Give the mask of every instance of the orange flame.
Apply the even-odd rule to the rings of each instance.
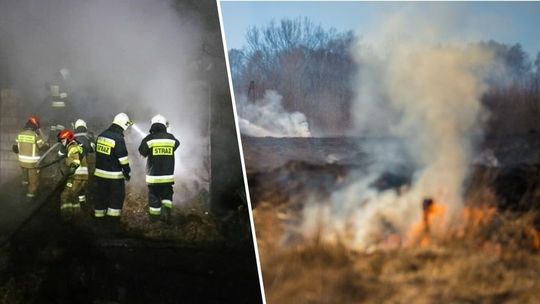
[[[463,208],[462,213],[462,217],[465,223],[470,226],[474,227],[478,227],[489,223],[493,217],[496,211],[496,208],[492,206],[472,206]]]
[[[431,201],[428,205],[424,200],[422,219],[413,225],[407,234],[405,246],[417,244],[424,248],[432,242],[433,235],[443,231],[447,232],[446,228],[445,216],[447,212],[447,206],[442,204]],[[472,229],[476,229],[490,222],[496,211],[496,207],[486,206],[470,206],[462,209],[461,214],[461,225],[454,226],[451,233],[461,237],[465,236],[466,233],[470,233]],[[538,233],[538,243],[540,246],[540,233]]]
[[[433,229],[436,224],[439,229],[439,224],[444,221],[444,216],[447,210],[447,206],[437,203],[433,202],[428,205],[424,206],[422,220],[413,225],[407,234],[405,246],[409,246],[414,244],[418,244],[422,247],[426,247],[431,243],[430,238]]]
[[[532,244],[531,244],[534,249],[540,249],[540,232],[530,225],[527,225],[525,229],[525,233],[531,240]]]
[[[462,239],[469,237],[482,236],[485,227],[490,224],[497,213],[497,208],[491,205],[480,205],[464,207],[458,217],[454,217],[450,225],[447,216],[448,209],[446,205],[434,202],[431,198],[423,201],[423,210],[422,217],[416,223],[412,225],[403,238],[396,234],[392,234],[380,242],[378,248],[383,250],[388,249],[413,246],[428,247],[433,241],[433,239],[436,235],[439,239],[446,238],[453,238]],[[540,231],[535,228],[533,224],[530,222],[523,228],[522,232],[531,246],[530,249],[540,250]],[[488,240],[483,240],[481,245],[484,250],[498,254],[501,252],[501,245]]]

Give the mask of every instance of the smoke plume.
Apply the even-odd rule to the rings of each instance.
[[[282,96],[275,91],[268,89],[265,93],[264,98],[253,103],[249,102],[245,95],[240,96],[237,100],[238,104],[237,108],[239,117],[240,129],[243,134],[256,137],[310,137],[311,135],[305,115],[299,112],[290,113],[285,111],[282,105]]]
[[[395,16],[383,21],[380,32],[375,36],[390,38],[376,44],[358,43],[354,51],[354,56],[359,66],[356,85],[355,118],[357,135],[393,136],[405,147],[407,157],[411,157],[415,170],[411,187],[400,191],[391,190],[379,192],[369,186],[381,173],[380,168],[388,168],[389,164],[381,163],[375,164],[370,172],[359,174],[356,182],[332,195],[329,203],[318,214],[326,218],[322,221],[333,225],[325,225],[323,236],[332,240],[338,235],[349,235],[353,245],[359,248],[367,248],[386,233],[397,233],[404,237],[412,224],[420,220],[422,198],[430,197],[447,207],[447,222],[462,206],[462,188],[473,154],[476,141],[482,136],[482,121],[486,114],[479,100],[486,89],[485,79],[490,66],[494,65],[494,54],[477,46],[454,42],[443,45],[434,39],[438,33],[448,33],[448,29],[431,23],[428,31],[415,28],[413,24],[404,25],[401,20],[416,20],[410,16]],[[311,218],[317,208],[313,203],[306,211],[305,218]],[[309,233],[313,233],[313,223],[306,222],[304,228]],[[404,34],[405,29],[415,35]],[[438,19],[431,15],[430,20]]]

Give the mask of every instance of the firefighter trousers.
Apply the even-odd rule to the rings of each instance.
[[[60,197],[60,209],[62,217],[66,219],[70,219],[75,215],[80,214],[81,207],[79,200],[79,193],[85,189],[87,184],[87,179],[76,179],[68,179]]]
[[[26,196],[29,198],[34,198],[37,193],[37,192],[39,185],[39,170],[34,168],[29,168],[21,167],[22,171],[22,184],[27,186],[26,187],[26,191],[27,189]]]
[[[148,187],[149,214],[157,216],[161,214],[161,210],[162,206],[171,209],[172,205],[173,189],[172,184],[149,184]]]
[[[125,179],[108,179],[96,176],[95,177],[95,194],[94,211],[95,217],[101,217],[106,216],[119,217],[123,206],[125,195]]]

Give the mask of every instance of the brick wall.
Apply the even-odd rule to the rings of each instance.
[[[0,91],[0,184],[4,183],[8,180],[19,175],[19,167],[16,153],[12,153],[12,146],[15,140],[17,133],[21,130],[22,124],[19,118],[18,103],[19,100],[14,90],[2,88]]]

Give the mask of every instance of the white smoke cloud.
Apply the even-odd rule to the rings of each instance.
[[[239,118],[240,129],[242,133],[249,136],[260,137],[311,137],[308,123],[304,114],[297,112],[292,113],[285,111],[282,105],[282,96],[275,91],[271,90],[266,90],[264,98],[253,103],[248,101],[245,95],[240,96],[237,100],[237,106]]]
[[[441,46],[437,33],[442,30],[446,33],[448,29],[438,28],[439,24],[431,24],[430,29],[421,28],[417,31],[410,24],[404,27],[400,20],[410,20],[411,16],[401,15],[383,21],[379,35],[392,38],[378,44],[359,43],[353,54],[359,65],[359,73],[356,85],[357,91],[354,112],[357,134],[366,134],[396,137],[402,143],[416,168],[411,187],[400,193],[390,190],[379,193],[368,187],[382,171],[360,175],[357,182],[333,194],[325,208],[336,209],[332,212],[320,212],[328,218],[324,222],[331,223],[333,232],[327,234],[331,240],[335,234],[348,235],[352,246],[366,249],[382,235],[390,231],[404,237],[413,224],[420,220],[422,198],[430,197],[447,206],[448,211],[447,222],[462,206],[462,187],[472,160],[474,144],[481,136],[482,117],[486,117],[480,99],[486,89],[485,78],[490,66],[494,65],[494,54],[477,46],[453,43]],[[304,233],[313,234],[312,224],[304,222]],[[304,218],[309,218],[313,211],[307,208]],[[373,168],[388,168],[388,164],[378,164]],[[402,33],[405,29],[414,36]],[[429,20],[438,20],[432,15]]]

